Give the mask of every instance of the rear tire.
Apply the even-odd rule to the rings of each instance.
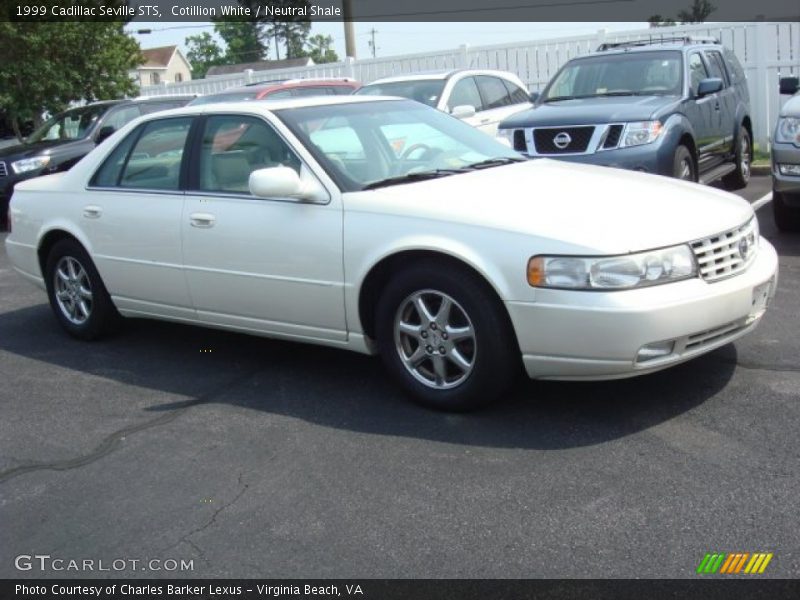
[[[381,294],[376,311],[376,336],[380,354],[387,369],[416,402],[432,409],[459,412],[472,410],[497,400],[510,386],[520,368],[520,355],[513,329],[500,301],[483,280],[464,268],[453,268],[452,264],[431,262],[412,266],[393,276]]]
[[[74,337],[85,340],[94,340],[115,329],[121,319],[89,255],[80,243],[73,239],[63,239],[55,244],[47,256],[44,276],[49,301],[56,318],[67,333]]]
[[[679,145],[676,149],[673,161],[673,177],[681,180],[695,182],[697,181],[697,169],[692,155],[689,149],[683,145]]]
[[[788,206],[785,199],[785,194],[773,190],[772,204],[775,224],[780,231],[789,232],[795,232],[800,231],[800,206]]]
[[[752,157],[753,155],[751,139],[748,130],[742,126],[740,129],[739,136],[736,142],[736,146],[735,161],[736,169],[723,177],[723,184],[726,189],[731,190],[736,190],[744,188],[748,185],[751,174]]]

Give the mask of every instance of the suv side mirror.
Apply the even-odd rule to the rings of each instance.
[[[707,78],[700,81],[697,92],[697,97],[700,98],[721,91],[723,87],[723,81],[719,78]]]
[[[800,78],[796,77],[784,77],[779,79],[779,88],[780,94],[792,95],[796,93],[800,87]]]
[[[99,131],[97,135],[95,140],[98,145],[100,143],[112,135],[117,130],[112,126],[108,125],[102,127]]]
[[[476,114],[476,108],[471,105],[460,105],[453,108],[451,112],[451,115],[459,119],[464,119],[472,117]]]
[[[540,97],[540,93],[537,91],[531,91],[529,95],[529,99],[531,103],[535,104],[539,97]]]

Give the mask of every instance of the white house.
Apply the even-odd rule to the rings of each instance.
[[[144,62],[131,74],[133,78],[141,86],[159,85],[165,82],[181,82],[191,80],[191,66],[187,59],[176,45],[143,49]]]

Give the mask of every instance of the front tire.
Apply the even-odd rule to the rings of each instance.
[[[723,184],[727,190],[736,190],[744,188],[748,185],[751,174],[752,154],[753,156],[751,139],[748,130],[741,126],[736,148],[735,159],[736,169],[723,177]]]
[[[77,338],[85,340],[93,340],[113,330],[120,317],[89,255],[80,243],[72,239],[63,239],[55,244],[48,254],[45,269],[45,280],[49,301],[56,318],[67,333]]]
[[[673,161],[673,176],[678,179],[686,181],[697,182],[697,171],[693,157],[689,149],[683,145],[679,145],[676,149]]]
[[[795,232],[800,231],[800,206],[790,206],[786,203],[785,194],[777,191],[773,190],[772,204],[775,224],[780,231],[789,232]]]
[[[460,412],[471,410],[495,401],[509,388],[520,365],[520,356],[511,325],[500,301],[482,280],[468,270],[443,263],[426,263],[405,269],[393,277],[382,293],[376,310],[376,335],[380,354],[387,369],[416,402],[433,409]]]

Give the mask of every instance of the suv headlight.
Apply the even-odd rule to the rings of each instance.
[[[647,144],[656,141],[663,131],[663,127],[661,121],[654,121],[632,122],[626,124],[620,142],[619,147],[629,147]]]
[[[16,174],[19,174],[43,168],[49,164],[50,160],[50,156],[39,156],[41,157],[36,157],[19,160],[11,163],[12,168]]]
[[[513,129],[499,129],[498,127],[496,134],[497,141],[499,141],[513,148]]]
[[[588,290],[608,290],[627,289],[657,285],[696,277],[697,268],[693,253],[687,244],[672,247],[625,255],[601,257],[555,256],[534,256],[528,261],[527,278],[530,285],[536,287]]]
[[[796,145],[800,145],[800,118],[790,117],[783,117],[779,119],[776,131],[776,142],[791,143]]]

